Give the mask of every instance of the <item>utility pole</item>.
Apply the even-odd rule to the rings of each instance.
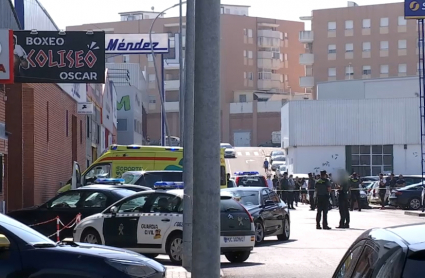
[[[181,0],[179,2],[179,24],[180,28],[179,37],[179,50],[178,48],[179,56],[179,132],[180,142],[180,146],[183,146],[184,142],[184,87],[184,75],[183,54],[183,50],[182,52],[183,46],[183,14],[182,10],[183,1]]]
[[[190,272],[192,268],[192,233],[193,211],[193,147],[194,125],[194,89],[195,43],[195,0],[187,0],[186,9],[186,25],[185,68],[185,79],[184,108],[183,112],[184,118],[184,133],[183,150],[184,154],[183,177],[184,181],[183,224],[183,261],[182,265]]]
[[[193,167],[194,175],[193,198],[193,209],[192,278],[220,278],[220,272],[220,0],[202,0],[195,3],[195,72],[194,99],[194,140]]]

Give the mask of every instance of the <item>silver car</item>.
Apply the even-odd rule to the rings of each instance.
[[[234,148],[231,144],[227,143],[221,143],[220,146],[220,148],[225,149],[224,157],[227,158],[234,158],[236,157],[236,153]]]

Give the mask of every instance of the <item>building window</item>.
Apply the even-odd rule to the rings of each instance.
[[[328,31],[335,31],[336,29],[336,22],[328,22]]]
[[[398,67],[398,72],[401,73],[406,73],[407,71],[407,65],[405,64],[399,64]]]
[[[83,122],[84,121],[80,120],[80,144],[84,143],[83,142]]]
[[[328,68],[328,76],[331,77],[335,77],[336,75],[336,68]]]
[[[389,66],[387,65],[381,65],[380,68],[380,73],[383,74],[388,74],[389,72]]]
[[[147,57],[148,57],[148,61],[151,62],[153,61],[153,55],[152,54],[148,54]]]
[[[244,36],[247,36],[248,34],[248,33],[247,29],[243,29]]]
[[[247,75],[247,79],[249,80],[253,80],[253,73],[252,72],[248,72]]]
[[[406,24],[407,23],[405,18],[403,17],[405,16],[399,16],[398,19],[398,26],[405,26]]]
[[[253,30],[252,29],[248,29],[248,37],[251,38],[253,37]]]
[[[246,57],[247,57],[247,51],[245,50],[243,50],[243,56]]]
[[[65,125],[66,133],[66,137],[70,136],[69,135],[69,115],[68,110],[66,110],[66,114],[65,121],[66,122]]]
[[[130,61],[130,55],[123,55],[123,63],[129,63]]]
[[[380,27],[388,27],[389,25],[389,18],[380,18]]]
[[[247,102],[247,98],[246,94],[243,94],[239,95],[239,102]]]
[[[361,176],[376,176],[384,172],[393,172],[393,145],[374,145],[372,146],[350,146],[351,152],[351,159],[352,171],[356,173]]]
[[[369,19],[363,19],[362,25],[363,29],[370,29],[371,27],[371,20]]]
[[[91,122],[90,117],[88,114],[86,117],[86,134],[87,138],[90,138],[90,132]]]
[[[332,45],[328,45],[328,54],[331,54],[336,53],[336,45],[334,44],[330,44]]]
[[[117,131],[127,131],[127,119],[118,119],[117,122]]]
[[[151,104],[155,104],[156,102],[156,97],[153,95],[149,95],[149,103]]]
[[[363,75],[371,75],[371,66],[363,66]]]
[[[407,41],[405,40],[398,40],[398,49],[406,49],[407,47]]]
[[[347,66],[346,69],[346,76],[353,76],[353,68],[350,64],[350,66]]]
[[[248,51],[248,58],[251,59],[253,58],[253,52],[252,51]]]
[[[346,53],[347,52],[353,52],[353,43],[347,43],[345,46]]]
[[[149,74],[148,79],[150,83],[157,81],[156,80],[156,75],[154,74]]]
[[[345,29],[348,30],[352,30],[353,28],[353,20],[348,20],[346,21],[345,22]]]
[[[50,115],[49,110],[49,103],[47,100],[46,113],[46,130],[47,142],[49,142],[49,125],[50,127],[49,120],[50,120],[49,115]]]
[[[381,41],[380,44],[380,50],[388,50],[389,48],[389,46],[388,41]]]
[[[371,43],[369,42],[363,42],[363,52],[370,52],[371,50]]]

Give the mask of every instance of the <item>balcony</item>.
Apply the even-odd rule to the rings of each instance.
[[[258,79],[257,86],[259,90],[271,90],[275,89],[276,90],[284,90],[283,76],[284,75],[280,74],[263,73],[263,77],[268,79]]]
[[[179,80],[165,80],[165,85],[164,87],[165,91],[170,91],[179,90],[180,83]]]
[[[257,34],[259,38],[260,37],[265,37],[272,38],[283,39],[283,33],[279,31],[267,30],[258,30]]]
[[[314,39],[314,36],[313,31],[300,31],[299,36],[299,41],[302,43],[312,43]]]
[[[312,65],[314,62],[314,54],[310,53],[303,53],[305,54],[300,54],[299,60],[299,64],[302,65]]]
[[[179,112],[179,102],[177,101],[175,102],[165,102],[164,109],[165,107],[166,112]]]
[[[276,70],[281,69],[284,67],[284,62],[278,59],[258,59],[258,68],[264,68]]]
[[[314,86],[314,77],[312,76],[303,76],[305,77],[300,77],[300,82],[299,80],[300,87],[307,88],[313,88]]]

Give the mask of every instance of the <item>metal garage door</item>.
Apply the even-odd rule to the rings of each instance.
[[[250,147],[251,145],[250,141],[251,137],[251,132],[247,131],[245,132],[239,131],[241,132],[234,132],[234,146],[239,147]]]

